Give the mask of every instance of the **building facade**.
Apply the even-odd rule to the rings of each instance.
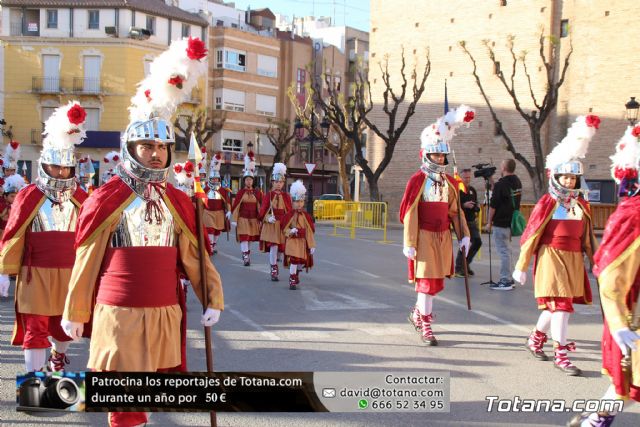
[[[622,30],[632,24],[632,17],[640,11],[640,2],[625,0],[613,3],[601,0],[591,1],[587,9],[578,1],[539,0],[510,0],[478,2],[471,5],[464,1],[432,2],[421,8],[410,7],[412,2],[389,2],[373,0],[371,6],[370,60],[372,65],[369,75],[376,107],[372,116],[379,124],[386,123],[380,108],[384,87],[377,64],[388,58],[392,82],[395,88],[400,88],[399,72],[403,48],[408,67],[416,63],[420,72],[429,53],[432,70],[417,110],[398,144],[392,161],[380,181],[380,190],[391,211],[396,213],[407,180],[419,167],[419,137],[421,130],[442,115],[445,78],[448,85],[449,105],[453,107],[463,103],[476,108],[476,119],[469,129],[461,129],[453,142],[459,167],[492,161],[496,164],[512,155],[504,149],[505,143],[496,133],[495,126],[472,74],[473,65],[458,43],[463,40],[476,59],[479,77],[506,131],[520,152],[532,161],[533,157],[528,126],[514,108],[513,101],[495,75],[497,71],[510,75],[512,60],[507,45],[508,37],[514,36],[514,52],[519,57],[524,50],[533,90],[540,103],[544,92],[545,70],[538,54],[541,30],[547,43],[551,35],[559,45],[559,61],[563,60],[573,45],[569,68],[559,94],[558,105],[543,129],[543,143],[547,152],[565,135],[567,129],[578,115],[596,114],[603,120],[584,161],[586,178],[592,181],[593,200],[608,201],[613,191],[608,156],[614,152],[614,145],[623,134],[626,126],[624,103],[640,89],[640,77],[635,71],[632,56],[633,45]],[[524,110],[530,112],[534,107],[521,63],[514,81],[519,100]],[[372,138],[368,148],[369,160],[375,165],[381,161],[384,147],[379,138]],[[516,172],[524,183],[524,201],[534,201],[531,181],[523,166],[518,163]],[[497,70],[488,57],[484,40],[495,50],[501,69]],[[483,189],[483,181],[474,181],[476,188]],[[543,52],[549,57],[548,42]]]
[[[43,124],[55,108],[76,99],[86,108],[88,137],[79,147],[80,156],[90,155],[96,166],[96,180],[102,172],[100,165],[105,153],[119,148],[120,135],[129,121],[127,109],[135,92],[137,83],[144,78],[154,57],[166,49],[171,41],[188,36],[200,37],[207,32],[207,20],[166,3],[135,0],[74,1],[54,0],[8,0],[2,2],[2,26],[0,38],[0,68],[3,72],[0,81],[0,115],[12,128],[13,138],[22,144],[22,157],[28,179],[32,180],[36,173],[35,166],[41,150]],[[206,87],[201,83],[200,94],[194,94],[191,104],[196,105],[206,97]]]

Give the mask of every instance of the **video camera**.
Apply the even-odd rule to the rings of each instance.
[[[495,174],[497,168],[489,163],[480,163],[471,166],[476,169],[474,172],[474,177],[478,178],[480,177],[487,180]]]

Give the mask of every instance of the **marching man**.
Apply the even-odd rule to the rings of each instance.
[[[611,384],[602,399],[607,400],[619,399],[624,401],[625,410],[640,399],[640,335],[637,331],[640,327],[640,246],[640,187],[638,176],[640,169],[640,126],[626,128],[626,132],[616,146],[616,153],[611,157],[612,161],[611,173],[619,188],[619,194],[622,200],[607,222],[600,246],[594,257],[595,263],[593,271],[599,280],[601,302],[605,319],[602,337],[602,371],[610,377]],[[569,426],[604,427],[612,425],[617,411],[586,413],[577,416],[570,422]]]
[[[47,353],[51,343],[47,337],[52,337],[53,346],[47,367],[54,371],[61,371],[68,362],[66,354],[70,339],[60,327],[60,322],[75,256],[74,251],[74,238],[80,205],[85,201],[86,195],[77,184],[74,170],[77,165],[73,147],[87,137],[83,125],[87,114],[78,102],[73,101],[57,109],[45,123],[43,149],[38,162],[38,176],[35,183],[28,186],[18,193],[2,238],[2,249],[0,253],[0,271],[6,274],[17,274],[16,285],[16,319],[12,341],[12,345],[21,345],[24,350],[26,368],[28,372],[41,370],[47,361]]]
[[[208,257],[204,260],[207,288],[201,284],[195,212],[191,199],[166,181],[171,159],[171,149],[175,141],[171,118],[175,107],[185,100],[206,70],[206,63],[199,60],[206,57],[206,49],[202,40],[189,38],[172,42],[168,50],[156,57],[150,66],[150,74],[140,83],[130,109],[130,122],[121,140],[121,162],[116,169],[116,175],[93,193],[79,216],[75,242],[76,257],[62,321],[66,333],[75,339],[81,336],[86,322],[93,316],[88,368],[94,370],[148,372],[171,369],[186,370],[186,315],[183,294],[180,290],[179,272],[184,270],[197,297],[202,301],[206,292],[208,304],[200,319],[203,326],[213,326],[218,320],[224,304],[220,276]],[[148,420],[144,412],[109,413],[110,427],[142,425]]]
[[[456,128],[465,123],[470,123],[474,117],[474,111],[465,105],[450,111],[436,122],[424,129],[421,135],[421,151],[422,167],[409,179],[400,207],[400,219],[404,226],[404,247],[403,252],[409,261],[409,282],[414,283],[418,301],[409,316],[409,320],[420,334],[424,344],[434,346],[438,344],[431,327],[433,317],[432,313],[433,299],[444,287],[444,278],[454,275],[453,245],[450,225],[453,224],[459,243],[459,250],[464,250],[468,254],[470,243],[470,235],[464,216],[459,210],[459,201],[458,182],[451,176],[446,174],[447,156],[451,150],[449,145],[455,134]]]
[[[4,233],[11,210],[12,205],[19,191],[27,185],[21,175],[13,174],[5,179],[3,183],[3,202],[2,211],[0,219],[0,233]],[[9,297],[10,280],[9,275],[3,273],[0,277],[0,297],[5,298]]]
[[[582,197],[584,190],[580,189],[580,180],[583,174],[583,166],[579,159],[586,157],[589,143],[601,121],[596,115],[579,116],[569,130],[567,135],[546,158],[546,168],[549,172],[549,192],[539,200],[532,211],[521,239],[521,252],[512,277],[523,286],[527,278],[526,272],[531,258],[535,256],[533,276],[536,301],[541,312],[536,326],[529,336],[526,347],[536,359],[546,361],[547,357],[543,350],[549,331],[554,342],[554,366],[571,376],[580,376],[582,371],[569,360],[568,352],[575,350],[575,343],[567,341],[567,333],[570,314],[574,312],[573,304],[592,304],[592,295],[583,257],[583,252],[592,261],[595,243],[589,203]]]
[[[284,267],[289,266],[290,270],[289,287],[290,290],[296,290],[296,286],[300,283],[298,273],[303,268],[307,270],[313,266],[313,256],[316,246],[314,237],[315,229],[312,217],[303,209],[306,197],[306,189],[301,180],[297,180],[291,185],[290,194],[293,201],[293,210],[290,210],[282,219],[281,224],[282,230],[285,236]]]
[[[236,237],[238,242],[240,242],[244,266],[250,266],[250,243],[256,241],[260,241],[260,224],[258,220],[258,216],[260,211],[260,203],[263,197],[261,191],[254,189],[254,182],[255,166],[254,153],[250,150],[245,156],[244,160],[245,164],[243,179],[244,188],[238,191],[233,203],[230,216],[233,226],[236,226]]]
[[[278,258],[278,253],[284,253],[284,236],[282,232],[281,222],[284,216],[293,209],[290,195],[282,191],[285,184],[286,170],[286,166],[282,163],[275,163],[273,167],[271,180],[272,190],[265,194],[262,200],[261,209],[259,215],[259,220],[262,221],[262,227],[260,239],[260,249],[264,252],[269,252],[269,260],[271,268],[270,275],[272,281],[278,281],[279,270],[277,262]]]
[[[231,212],[230,203],[230,194],[229,190],[221,186],[221,178],[220,174],[221,162],[221,155],[218,153],[212,157],[210,166],[207,196],[207,200],[203,214],[203,220],[211,245],[211,252],[216,255],[217,251],[216,247],[219,236],[222,232],[229,231],[229,223],[228,218]]]

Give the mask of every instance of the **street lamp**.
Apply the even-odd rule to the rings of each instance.
[[[309,141],[310,145],[308,160],[309,165],[314,163],[314,146],[315,140],[319,137],[323,139],[323,140],[327,138],[330,127],[329,121],[325,115],[320,124],[320,134],[318,135],[316,128],[316,113],[312,112],[310,115],[309,135],[306,139]],[[309,174],[309,184],[307,194],[307,212],[311,215],[313,215],[313,168]],[[300,141],[304,139],[304,125],[300,119],[301,118],[296,118],[294,128],[295,126],[295,132],[296,138]]]
[[[634,126],[637,120],[640,107],[640,103],[635,100],[635,97],[631,97],[629,101],[625,104],[626,112],[626,118],[629,122],[631,126]]]

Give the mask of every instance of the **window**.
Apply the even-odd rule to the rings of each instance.
[[[245,92],[228,89],[222,89],[222,96],[223,108],[230,111],[245,112]]]
[[[246,69],[246,56],[245,52],[232,50],[228,50],[218,49],[216,52],[216,67],[219,68],[231,69],[232,70],[244,72]]]
[[[215,109],[220,110],[222,109],[222,97],[220,96],[216,96],[215,99]]]
[[[256,114],[274,117],[276,116],[276,96],[270,96],[266,95],[256,94]]]
[[[296,92],[297,94],[301,94],[304,95],[305,91],[305,69],[299,68],[297,71]]]
[[[562,21],[561,19],[560,37],[563,38],[568,36],[569,32],[569,20],[567,19],[563,19]]]
[[[152,35],[156,34],[155,33],[155,17],[147,15],[146,18],[146,28],[150,33]]]
[[[220,20],[216,20],[216,26],[219,27],[223,27],[224,25],[224,21]]]
[[[278,61],[277,57],[268,56],[264,55],[258,55],[257,66],[257,74],[264,76],[276,78],[277,76],[277,71]]]
[[[58,28],[58,10],[54,9],[52,10],[47,10],[47,28],[55,29]]]
[[[190,37],[191,35],[191,26],[188,24],[182,23],[182,36],[183,38]]]
[[[85,129],[88,131],[99,131],[99,108],[85,108],[86,114]]]
[[[89,10],[88,12],[89,16],[88,29],[99,29],[99,10]]]
[[[222,145],[222,150],[225,151],[238,152],[242,152],[242,140],[238,139],[230,138],[225,138]]]

